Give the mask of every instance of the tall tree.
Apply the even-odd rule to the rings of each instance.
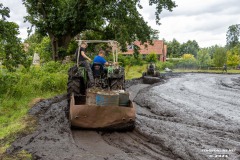
[[[213,62],[216,67],[221,67],[226,63],[227,57],[225,48],[221,47],[218,48],[217,47],[213,55]]]
[[[35,33],[31,35],[26,39],[25,39],[24,43],[28,44],[29,46],[27,50],[27,53],[29,56],[33,56],[36,51],[37,44],[38,46],[41,42],[43,38],[40,34],[36,33]]]
[[[126,49],[126,42],[131,42],[137,39],[141,40],[143,42],[148,40],[154,31],[144,20],[137,9],[143,7],[139,4],[141,0],[97,0],[99,1],[93,0],[22,0],[27,9],[28,15],[25,19],[37,28],[37,30],[44,35],[48,34],[51,40],[53,52],[53,58],[54,60],[58,59],[58,51],[60,47],[66,49],[71,39],[78,34],[88,30],[96,31],[100,34],[102,34],[104,39],[114,39],[120,42],[124,49]],[[156,5],[156,22],[160,25],[160,16],[159,16],[163,9],[166,9],[170,11],[176,6],[175,2],[171,0],[149,0],[149,5]]]
[[[13,71],[16,66],[17,68],[19,64],[21,64],[25,65],[26,63],[26,55],[24,54],[22,45],[20,40],[17,36],[19,33],[19,28],[17,24],[13,22],[8,22],[6,19],[6,17],[10,17],[9,16],[10,11],[9,8],[5,7],[0,3],[0,16],[2,16],[2,18],[0,20],[0,60],[2,60],[4,65],[6,66],[8,70]]]
[[[240,44],[238,44],[238,45],[228,51],[227,52],[227,65],[235,67],[239,65],[240,63]]]
[[[211,63],[211,58],[207,49],[200,49],[202,50],[198,51],[197,56],[197,63],[201,70],[202,67],[206,67],[210,65]]]
[[[188,53],[193,54],[196,58],[197,56],[197,54],[199,50],[199,46],[197,42],[194,40],[193,41],[189,40],[187,42],[182,44],[181,47],[181,55]]]
[[[229,26],[226,37],[227,41],[227,45],[228,49],[232,49],[234,47],[238,44],[239,44],[240,32],[240,24],[235,24],[237,25],[233,25]]]
[[[175,38],[171,41],[166,43],[167,45],[168,56],[171,57],[181,57],[180,52],[180,47],[181,45]]]
[[[206,49],[207,50],[209,55],[210,55],[211,59],[213,59],[213,55],[214,55],[216,49],[220,47],[221,46],[215,45],[212,46],[204,48],[201,49]]]

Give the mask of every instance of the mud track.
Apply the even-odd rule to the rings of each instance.
[[[128,89],[131,93],[131,97],[137,104],[137,114],[136,127],[133,132],[107,132],[79,130],[71,130],[67,119],[65,113],[67,102],[65,96],[59,96],[49,100],[42,101],[37,104],[31,109],[30,113],[39,119],[39,125],[37,130],[33,133],[27,136],[20,138],[13,143],[12,147],[8,150],[8,154],[12,154],[23,149],[33,154],[34,159],[58,160],[77,160],[81,159],[96,160],[157,160],[161,159],[165,160],[176,159],[194,160],[211,159],[230,159],[228,160],[240,159],[240,75],[195,74],[187,74],[179,75],[171,74],[173,75],[163,77],[163,81],[154,85],[146,85],[141,83],[141,79],[127,82]]]

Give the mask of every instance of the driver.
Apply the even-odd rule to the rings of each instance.
[[[93,63],[100,63],[104,66],[105,64],[106,66],[110,64],[104,59],[105,53],[103,50],[100,50],[97,56],[96,55],[93,61]]]

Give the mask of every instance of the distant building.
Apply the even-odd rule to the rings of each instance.
[[[123,52],[122,54],[126,55],[130,55],[134,53],[133,44],[134,44],[140,47],[140,51],[139,49],[140,54],[144,57],[149,54],[152,53],[156,53],[158,57],[158,60],[164,62],[166,61],[167,51],[167,45],[165,45],[163,40],[153,40],[153,45],[149,44],[150,43],[145,43],[141,45],[141,42],[139,41],[134,41],[132,45],[128,45],[127,52]]]

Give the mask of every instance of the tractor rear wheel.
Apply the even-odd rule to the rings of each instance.
[[[142,77],[146,76],[147,74],[148,73],[144,72],[142,73]]]
[[[160,72],[158,70],[157,72],[156,70],[155,77],[159,77],[160,76]]]
[[[80,94],[80,79],[76,78],[71,78],[73,79],[69,79],[68,81],[67,88],[67,92],[69,97],[69,99],[72,93],[76,94]]]

